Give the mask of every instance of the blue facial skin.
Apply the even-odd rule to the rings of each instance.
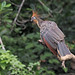
[[[37,18],[35,17],[31,17],[31,21],[32,21]]]

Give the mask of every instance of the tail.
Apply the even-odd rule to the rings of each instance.
[[[71,68],[75,70],[75,55],[73,55],[73,57],[71,61]]]
[[[58,43],[58,50],[57,48],[58,53],[60,56],[60,60],[65,60],[72,59],[73,56],[69,49],[67,47],[65,43],[65,41],[62,41]]]

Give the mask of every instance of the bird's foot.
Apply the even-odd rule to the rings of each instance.
[[[62,67],[66,68],[65,63],[65,61],[62,61]]]
[[[43,41],[42,40],[38,40],[38,42],[42,43]]]

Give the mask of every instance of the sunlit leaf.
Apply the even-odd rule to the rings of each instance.
[[[4,7],[10,7],[11,5],[12,4],[8,4]]]
[[[6,1],[3,1],[1,5],[1,11],[6,5]]]
[[[65,71],[63,72],[68,72],[68,68],[66,67],[62,69]]]

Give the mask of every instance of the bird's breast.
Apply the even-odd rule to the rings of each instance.
[[[40,27],[40,31],[41,35],[43,35],[47,32],[47,28],[45,26],[41,28]]]
[[[42,35],[47,34],[45,33],[49,31],[47,30],[51,30],[53,27],[53,26],[51,21],[47,22],[49,21],[44,21],[41,25],[40,32]]]

